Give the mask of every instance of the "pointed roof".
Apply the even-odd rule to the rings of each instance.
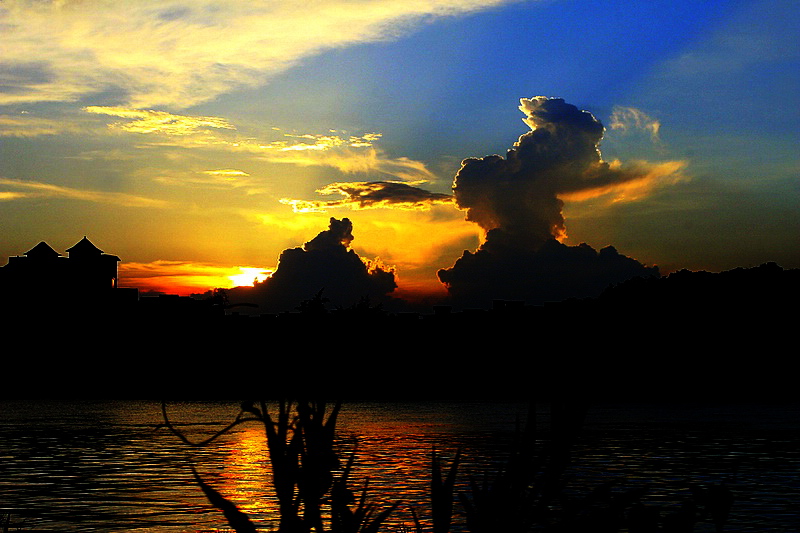
[[[27,257],[37,259],[50,259],[59,257],[61,255],[52,248],[46,242],[42,241],[30,250],[22,254]]]
[[[74,255],[79,256],[84,256],[100,255],[104,252],[98,248],[92,243],[84,236],[80,241],[70,248],[66,250],[72,257]]]

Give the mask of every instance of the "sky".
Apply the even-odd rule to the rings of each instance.
[[[800,10],[793,0],[726,1],[450,0],[187,1],[2,0],[0,14],[0,258],[21,255],[43,240],[61,254],[85,235],[102,250],[120,257],[120,286],[183,294],[242,284],[275,271],[283,250],[301,247],[345,218],[353,227],[342,243],[362,259],[393,272],[398,296],[444,292],[439,273],[485,244],[490,233],[510,220],[501,213],[507,196],[467,188],[468,171],[495,154],[510,165],[510,151],[557,122],[536,112],[545,101],[573,105],[593,133],[579,156],[606,173],[587,184],[547,189],[559,218],[548,229],[563,244],[609,247],[663,274],[682,269],[718,271],[775,262],[785,268],[800,268]],[[480,209],[485,197],[498,201],[490,215]]]

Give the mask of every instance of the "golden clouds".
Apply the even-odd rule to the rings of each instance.
[[[174,170],[165,172],[151,178],[154,182],[164,185],[175,187],[184,187],[199,188],[205,190],[231,190],[238,189],[248,195],[260,194],[266,192],[263,183],[257,178],[244,171],[236,169],[214,169],[216,170],[193,171]]]
[[[358,136],[332,130],[327,134],[283,134],[283,139],[263,143],[258,143],[251,140],[236,143],[233,149],[240,151],[247,151],[268,162],[291,164],[302,166],[328,166],[345,173],[380,174],[412,181],[426,181],[433,178],[433,174],[427,169],[424,163],[404,157],[393,158],[388,156],[374,144],[383,136],[379,133],[368,133]]]
[[[0,185],[14,189],[19,189],[23,191],[0,193],[7,195],[6,199],[16,199],[38,197],[58,198],[116,205],[126,207],[165,208],[169,205],[167,201],[140,196],[117,192],[101,191],[80,189],[34,181],[0,178]]]
[[[110,124],[111,129],[119,129],[127,132],[147,134],[154,133],[160,133],[171,136],[178,135],[195,135],[199,133],[209,133],[209,128],[216,129],[236,129],[224,119],[217,117],[213,117],[178,115],[162,111],[133,109],[122,107],[88,106],[83,109],[88,113],[109,115],[132,120],[132,122]]]
[[[83,109],[89,113],[119,117],[125,121],[110,123],[109,128],[120,132],[151,136],[155,139],[147,142],[147,146],[157,146],[207,149],[247,154],[262,161],[303,166],[328,166],[345,173],[358,173],[383,175],[410,181],[427,181],[434,177],[424,163],[404,157],[388,157],[374,145],[383,135],[373,132],[356,135],[336,130],[330,130],[324,134],[314,133],[283,133],[277,128],[270,129],[268,134],[278,137],[260,139],[240,134],[235,125],[221,117],[184,115],[160,111],[120,107],[90,106]]]
[[[291,212],[276,212],[252,211],[243,213],[244,216],[255,221],[264,226],[268,226],[271,231],[291,236],[297,240],[301,240],[305,234],[311,232],[327,221],[328,217],[317,212],[313,212],[303,216],[299,217]]]
[[[424,182],[435,178],[434,174],[429,170],[423,162],[413,160],[406,157],[389,157],[381,150],[373,146],[362,146],[357,147],[349,146],[335,149],[311,150],[275,151],[263,148],[258,154],[264,160],[274,163],[283,163],[304,166],[329,166],[347,174],[381,175],[411,182]]]
[[[134,107],[167,106],[180,109],[211,100],[236,88],[257,86],[303,59],[327,49],[397,37],[425,17],[455,15],[501,4],[505,0],[366,0],[355,5],[344,0],[324,0],[310,4],[297,2],[191,1],[108,2],[97,0],[81,2],[13,0],[2,3],[0,45],[4,51],[0,71],[6,72],[1,83],[11,89],[0,94],[0,104],[53,101],[75,101],[87,95],[108,92],[122,95],[124,102]]]
[[[0,137],[35,137],[43,135],[55,135],[65,133],[73,133],[79,131],[79,127],[58,120],[32,116],[25,113],[18,115],[0,115]]]
[[[0,201],[6,201],[15,200],[27,197],[25,193],[18,192],[4,191],[0,191]]]
[[[270,147],[276,148],[280,151],[326,150],[332,148],[343,146],[357,148],[371,147],[374,141],[379,140],[382,134],[376,133],[369,133],[362,136],[351,136],[344,138],[335,134],[337,130],[330,130],[330,134],[326,135],[318,134],[284,134],[285,137],[298,140],[294,141],[283,140],[270,143]]]
[[[250,175],[243,171],[235,169],[220,169],[216,170],[209,170],[203,171],[203,174],[219,177],[227,181],[232,181],[243,177],[247,177]]]

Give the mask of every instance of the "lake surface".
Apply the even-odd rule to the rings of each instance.
[[[227,524],[219,511],[210,506],[191,476],[192,466],[221,493],[238,505],[263,532],[278,528],[262,426],[244,424],[207,447],[188,447],[162,426],[160,401],[0,401],[0,513],[11,513],[11,525],[34,531],[95,532],[150,531],[173,533],[227,531]],[[798,501],[800,494],[800,405],[736,405],[599,405],[591,407],[564,480],[566,493],[580,498],[596,487],[611,482],[615,491],[648,487],[645,502],[666,510],[678,507],[687,494],[683,481],[699,483],[725,482],[737,497],[725,532],[799,532]],[[495,471],[507,451],[519,419],[525,420],[527,405],[507,403],[410,403],[346,403],[337,426],[343,455],[356,450],[356,480],[369,479],[368,496],[377,503],[403,502],[382,531],[398,533],[414,526],[409,507],[414,506],[426,518],[430,473],[430,451],[435,447],[447,466],[458,448],[462,452],[459,487],[466,491],[467,475]],[[238,402],[170,402],[169,416],[190,437],[198,440],[231,422],[238,412]],[[548,406],[538,405],[538,422],[547,425]],[[694,531],[714,531],[710,523],[703,522]],[[457,516],[453,531],[463,530],[463,521]]]

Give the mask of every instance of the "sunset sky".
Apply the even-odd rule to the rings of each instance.
[[[482,0],[320,0],[316,1],[160,0],[3,0],[0,7],[0,265],[44,240],[61,253],[85,236],[105,252],[120,256],[121,285],[183,294],[231,285],[230,276],[274,270],[282,250],[301,246],[327,227],[331,217],[351,219],[356,254],[394,268],[400,291],[442,290],[435,273],[482,243],[483,229],[451,200],[453,180],[464,159],[506,153],[530,128],[521,100],[539,96],[556,97],[591,113],[606,129],[598,149],[611,167],[649,169],[635,182],[562,194],[566,244],[587,243],[597,250],[608,245],[664,273],[683,268],[716,271],[774,261],[785,268],[800,268],[800,10],[795,0],[696,1]]]

